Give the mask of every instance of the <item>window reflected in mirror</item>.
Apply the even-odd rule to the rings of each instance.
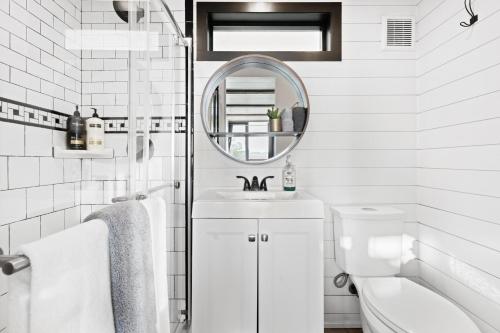
[[[230,75],[216,88],[212,96],[207,121],[209,133],[216,143],[234,158],[241,161],[253,162],[266,161],[280,154],[295,142],[297,136],[302,133],[304,122],[301,128],[294,128],[293,115],[293,109],[301,108],[300,98],[297,94],[296,90],[285,77],[270,70],[259,68],[244,68]],[[272,128],[271,123],[272,121],[268,115],[268,110],[278,110],[279,118],[274,121],[278,124],[278,128]]]

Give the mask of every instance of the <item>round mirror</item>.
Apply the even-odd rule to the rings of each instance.
[[[220,151],[230,158],[239,162],[254,164],[266,163],[278,159],[292,150],[297,144],[303,135],[307,126],[309,111],[309,102],[306,90],[300,78],[289,66],[274,58],[258,55],[250,55],[234,59],[218,69],[208,82],[202,97],[201,116],[204,128],[211,142]]]

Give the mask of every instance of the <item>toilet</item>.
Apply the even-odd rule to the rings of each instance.
[[[355,284],[360,300],[363,333],[481,333],[474,323],[460,308],[440,295],[406,278],[396,276],[400,271],[401,267],[403,224],[404,213],[392,207],[382,206],[344,206],[346,207],[331,207],[334,221],[335,249],[337,266],[350,276],[351,281]]]

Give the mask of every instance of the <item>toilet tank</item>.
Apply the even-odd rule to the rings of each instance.
[[[390,276],[400,273],[401,266],[403,223],[404,212],[389,206],[347,206],[343,207],[331,207],[334,223],[335,255],[337,264],[343,271],[351,275],[371,277]]]

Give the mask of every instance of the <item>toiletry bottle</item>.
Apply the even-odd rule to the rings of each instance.
[[[96,107],[91,109],[94,110],[92,117],[86,120],[86,140],[87,150],[100,150],[104,149],[104,121],[98,116]]]
[[[307,110],[305,107],[299,106],[296,102],[296,107],[295,105],[292,109],[293,116],[294,130],[296,132],[303,132],[304,130],[307,117]]]
[[[283,170],[282,178],[283,182],[283,187],[284,191],[295,191],[296,189],[296,171],[294,166],[291,161],[291,155],[288,155],[286,159],[286,164]]]
[[[282,113],[281,115],[282,129],[283,132],[292,132],[294,131],[294,127],[292,109],[290,108],[285,108]]]
[[[73,115],[68,117],[67,122],[67,145],[70,150],[85,150],[85,123],[84,119],[80,116],[80,112],[78,110],[78,106],[76,106],[76,109]]]

